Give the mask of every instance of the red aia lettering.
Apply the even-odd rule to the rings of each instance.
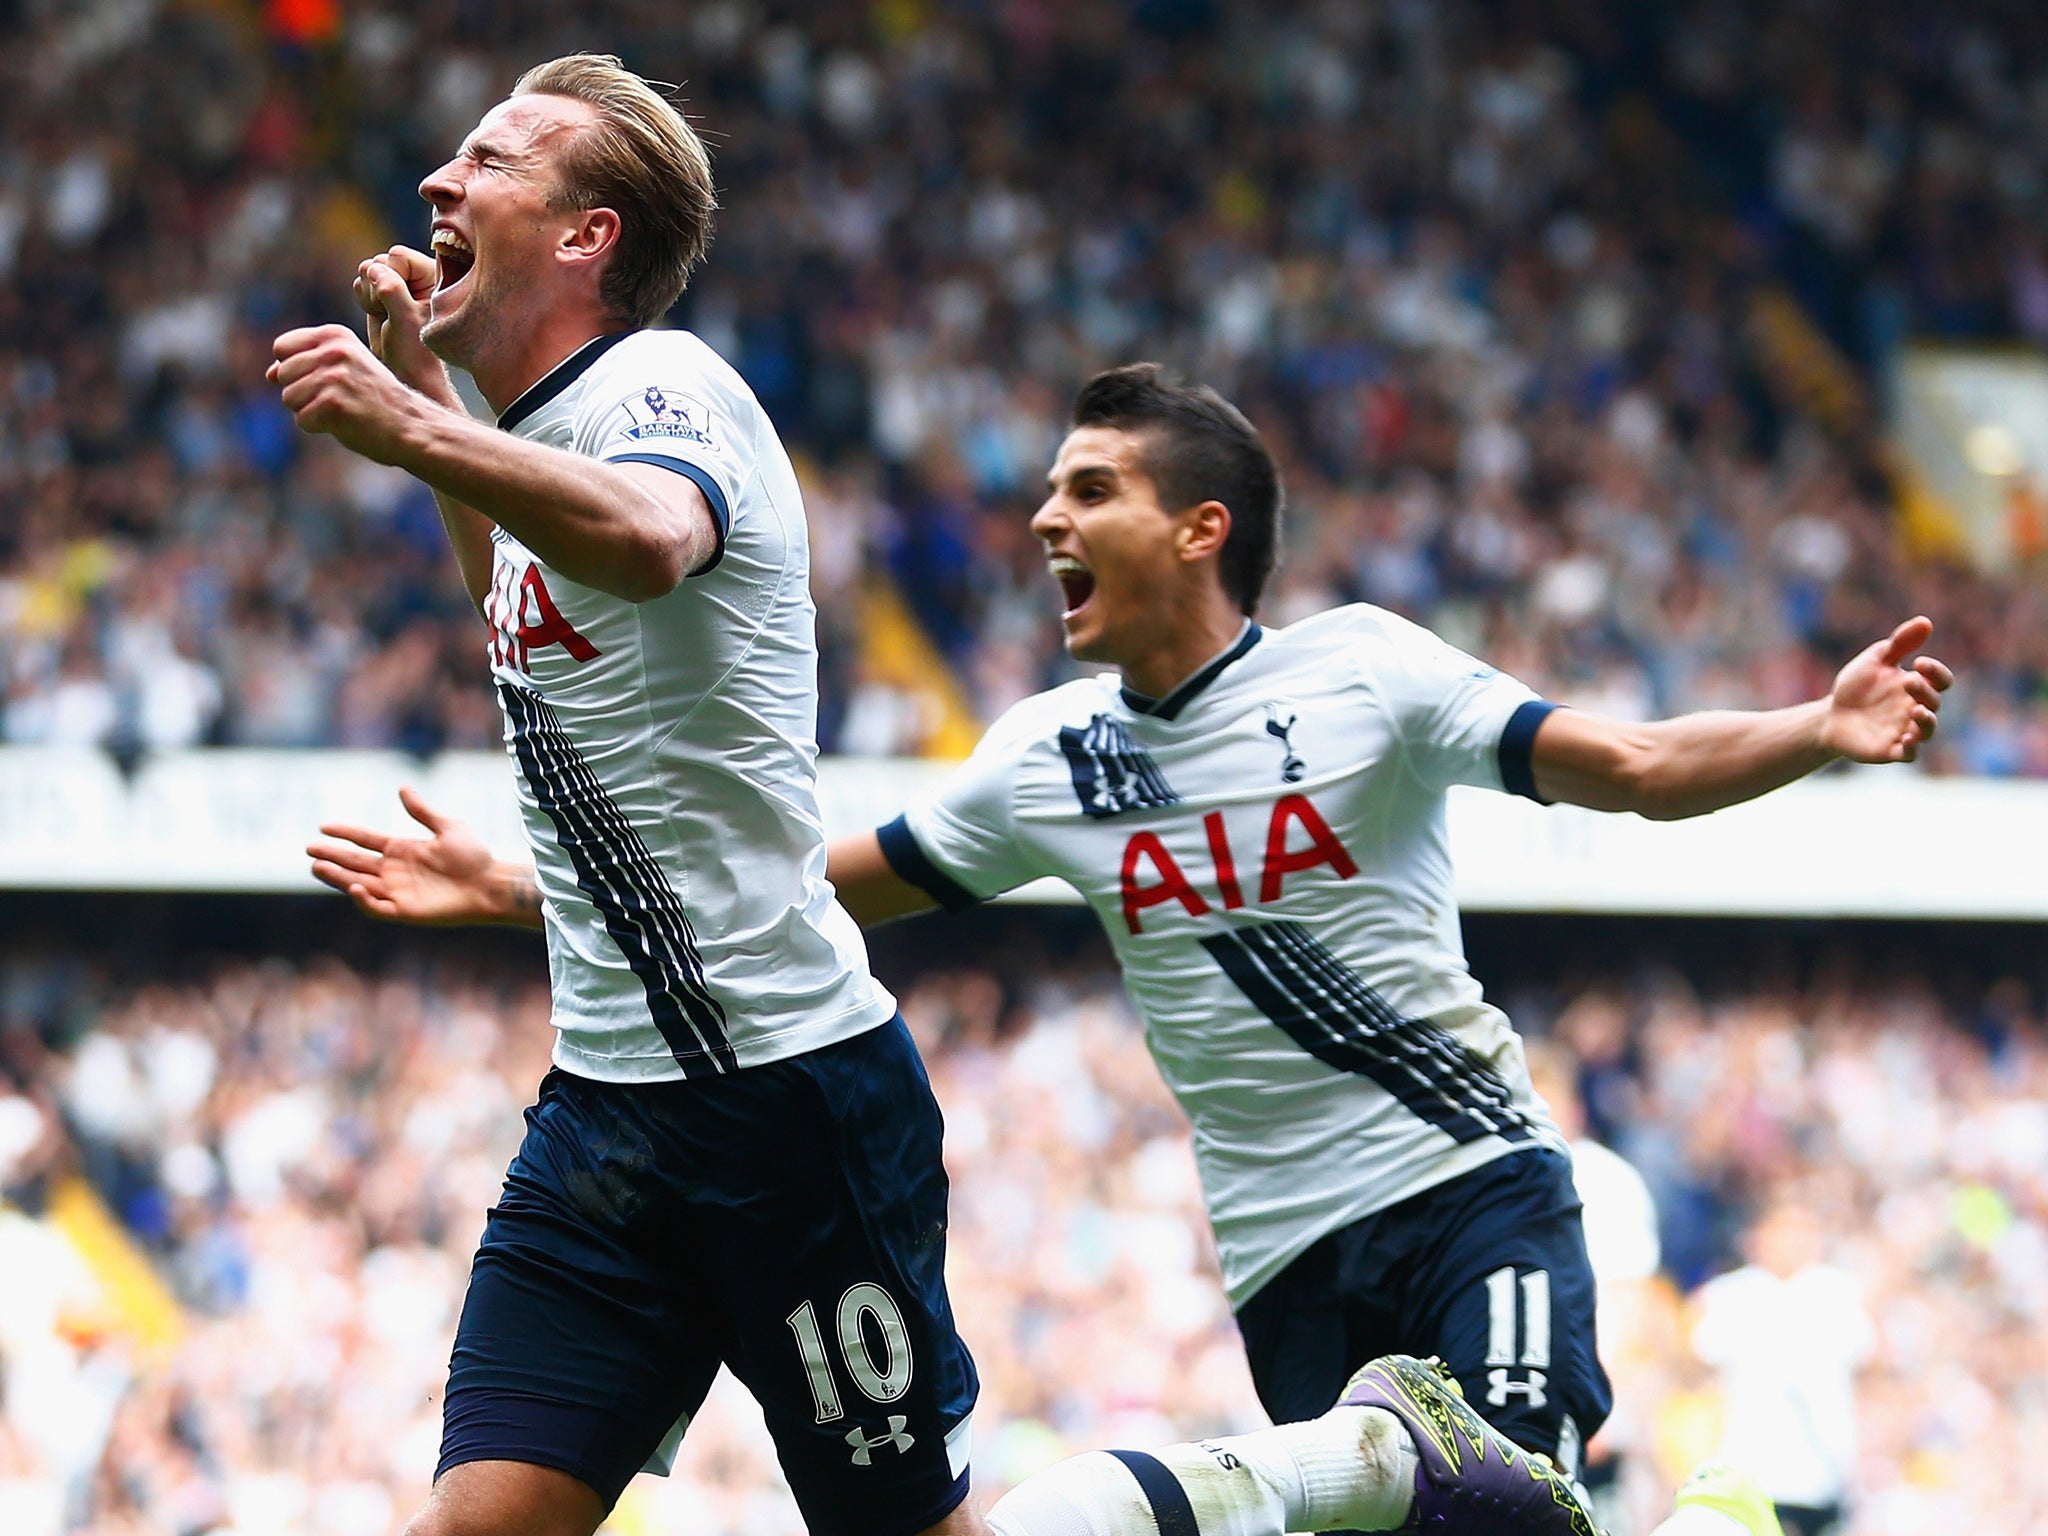
[[[1227,839],[1222,811],[1209,812],[1203,819],[1216,874],[1218,887],[1226,910],[1235,910],[1243,907],[1245,903],[1237,878],[1233,854]]]
[[[577,663],[586,662],[600,655],[597,648],[569,624],[556,606],[542,579],[538,567],[529,565],[520,581],[520,600],[516,613],[521,621],[515,636],[525,652],[559,643]],[[531,624],[524,621],[529,599],[541,618],[539,623]]]
[[[1355,876],[1358,867],[1307,798],[1297,794],[1282,797],[1274,807],[1269,825],[1260,893],[1262,906],[1279,901],[1284,876],[1324,864],[1332,865],[1341,880]],[[1287,848],[1290,825],[1298,820],[1312,839],[1308,847],[1292,853]]]
[[[1129,930],[1134,935],[1142,932],[1138,914],[1145,908],[1177,898],[1190,916],[1199,917],[1210,911],[1209,905],[1190,883],[1157,834],[1147,831],[1135,834],[1127,843],[1122,862],[1121,886],[1123,910]],[[1160,878],[1158,883],[1142,887],[1135,883],[1140,857],[1149,859]]]

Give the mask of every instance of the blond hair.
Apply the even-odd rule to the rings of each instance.
[[[511,94],[548,94],[582,101],[596,109],[597,121],[570,137],[560,155],[558,199],[574,209],[612,208],[622,223],[616,248],[600,279],[600,295],[610,313],[637,328],[651,324],[675,303],[710,242],[716,196],[707,150],[679,109],[612,55],[572,54],[536,66],[522,74]]]

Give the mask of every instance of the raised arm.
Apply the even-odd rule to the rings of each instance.
[[[267,373],[302,430],[328,433],[360,455],[405,469],[437,492],[498,525],[568,579],[632,602],[665,595],[719,552],[720,527],[702,491],[688,478],[655,465],[607,463],[513,437],[406,386],[351,332],[338,325],[288,331],[275,342],[276,361]]]
[[[366,341],[371,353],[408,387],[446,409],[460,413],[465,411],[444,363],[427,348],[418,335],[427,315],[426,303],[438,276],[433,257],[403,244],[361,262],[353,293],[365,314]],[[493,561],[490,520],[443,491],[431,487],[470,599],[481,613],[491,584]]]
[[[345,824],[325,824],[319,830],[332,841],[312,843],[307,849],[314,878],[350,896],[361,911],[380,919],[438,926],[494,924],[534,928],[543,927],[543,910],[532,866],[495,859],[480,838],[463,824],[432,809],[409,788],[399,790],[406,812],[432,835],[426,838],[408,838]]]
[[[1842,668],[1828,697],[1778,711],[1709,711],[1648,724],[1622,724],[1568,709],[1551,712],[1537,730],[1532,753],[1534,784],[1541,798],[1610,811],[1633,811],[1655,820],[1698,815],[1762,795],[1839,758],[1868,763],[1910,762],[1935,731],[1941,694],[1954,682],[1949,668],[1932,657],[1915,655],[1933,633],[1931,620],[1917,616],[1862,652]]]
[[[926,892],[897,873],[886,858],[878,834],[873,830],[835,839],[828,846],[828,878],[835,887],[839,901],[863,928],[906,915],[933,908],[938,904]]]

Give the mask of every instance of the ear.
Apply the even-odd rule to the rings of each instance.
[[[618,214],[610,208],[599,207],[579,212],[575,223],[564,234],[555,252],[556,259],[566,265],[581,265],[603,259],[616,247],[621,230],[621,221]]]
[[[1181,559],[1188,562],[1212,558],[1219,554],[1228,538],[1232,525],[1231,513],[1222,502],[1210,500],[1198,504],[1181,515],[1179,527],[1176,534],[1176,550]]]

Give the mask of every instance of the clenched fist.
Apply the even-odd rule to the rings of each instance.
[[[280,386],[282,403],[292,412],[301,431],[329,434],[350,450],[382,463],[397,464],[404,458],[407,429],[420,420],[424,404],[353,332],[337,324],[288,331],[274,341],[275,360],[265,377]]]
[[[354,284],[354,295],[366,318],[366,338],[370,351],[404,383],[442,405],[462,409],[445,366],[420,337],[429,315],[428,302],[437,280],[438,267],[430,255],[400,244],[361,262]]]

